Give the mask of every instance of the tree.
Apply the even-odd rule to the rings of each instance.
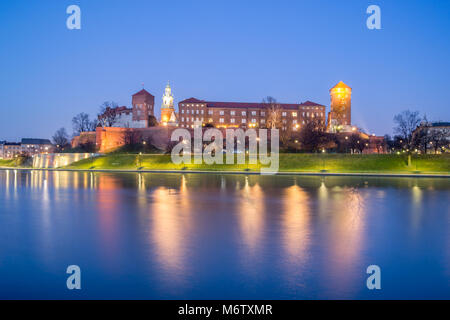
[[[417,148],[426,154],[428,149],[431,148],[430,144],[431,140],[431,136],[429,133],[428,127],[426,125],[422,125],[419,127],[413,132],[411,144],[412,144],[412,148]]]
[[[150,114],[148,121],[148,125],[149,127],[153,127],[158,126],[158,122],[155,116],[151,115]]]
[[[96,131],[96,128],[100,126],[101,126],[101,125],[98,120],[99,119],[95,119],[89,122],[89,131]]]
[[[414,131],[419,125],[421,120],[418,111],[411,112],[407,110],[397,114],[394,118],[394,122],[396,123],[396,127],[394,127],[394,132],[398,134],[404,141],[408,149],[412,149],[412,136]]]
[[[384,141],[387,148],[389,152],[392,152],[394,150],[395,146],[394,141],[390,135],[386,134],[384,137]]]
[[[325,128],[322,122],[319,120],[314,119],[307,122],[302,128],[299,133],[298,139],[301,144],[303,150],[310,152],[315,152],[320,151],[324,148],[331,142],[329,137],[325,131]]]
[[[357,152],[362,153],[363,151],[368,145],[369,140],[368,139],[364,139],[363,137],[356,133],[354,133],[350,136],[349,141],[349,145],[352,151],[352,153],[356,153]]]
[[[90,131],[92,124],[89,118],[89,115],[85,113],[81,113],[72,118],[72,123],[73,127],[74,135],[78,135],[82,132],[86,132]]]
[[[61,128],[56,131],[52,138],[53,142],[56,146],[59,151],[63,149],[69,145],[69,138],[65,128]]]
[[[440,130],[431,130],[430,135],[429,133],[430,145],[434,150],[435,155],[439,149],[440,150],[443,146],[444,147],[448,145],[448,141],[446,135]]]
[[[110,101],[105,101],[100,107],[100,111],[98,115],[98,119],[102,127],[111,127],[115,124],[116,124],[118,120],[118,116],[117,109],[118,105],[116,102]]]
[[[265,98],[264,98],[262,102],[263,105],[266,113],[266,128],[271,129],[277,129],[281,128],[282,124],[281,115],[281,106],[277,103],[276,99],[270,96],[269,96]]]

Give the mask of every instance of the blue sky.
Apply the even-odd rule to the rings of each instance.
[[[111,0],[66,1],[62,0],[0,1],[0,139],[16,140],[22,137],[49,138],[59,127],[66,127],[71,134],[71,118],[80,111],[95,115],[102,101],[113,100],[122,105],[131,105],[131,94],[141,89],[141,82],[154,95],[159,108],[164,87],[169,79],[177,102],[191,96],[207,100],[232,101],[260,101],[267,95],[274,96],[278,101],[294,103],[310,100],[329,106],[330,102],[328,90],[341,80],[353,88],[352,111],[353,123],[372,133],[383,134],[392,132],[394,114],[406,109],[417,110],[432,120],[450,120],[449,101],[450,1],[339,1],[307,0],[301,1],[201,0],[165,1]],[[72,4],[80,5],[82,13],[82,30],[66,29],[66,7]],[[382,30],[367,30],[366,25],[366,8],[372,4],[380,5]]]

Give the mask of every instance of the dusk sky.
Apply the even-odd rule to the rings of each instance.
[[[341,80],[353,88],[352,103],[352,122],[369,133],[392,134],[393,115],[407,109],[418,110],[432,120],[450,121],[449,101],[450,41],[450,1],[316,1],[272,1],[218,0],[200,1],[74,0],[0,1],[0,140],[18,140],[25,137],[50,138],[58,128],[64,127],[72,134],[71,118],[78,113],[85,112],[93,116],[98,113],[100,104],[106,100],[114,100],[120,105],[131,106],[131,95],[141,89],[143,85],[154,96],[158,113],[164,88],[170,79],[176,102],[191,97],[213,101],[229,101],[258,102],[268,95],[275,97],[279,102],[298,103],[309,100],[326,105],[329,112],[330,99],[328,90]],[[382,30],[369,30],[366,26],[366,8],[372,4],[380,5]],[[81,30],[68,30],[66,26],[66,9],[71,3],[81,7]]]

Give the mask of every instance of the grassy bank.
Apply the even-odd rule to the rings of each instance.
[[[423,173],[450,174],[450,155],[412,155],[411,166],[408,166],[407,155],[361,155],[339,154],[280,154],[279,171],[305,172],[356,173]],[[212,165],[200,164],[173,164],[169,155],[154,155],[111,154],[97,158],[81,160],[65,168],[85,170],[89,169],[130,170],[180,170],[227,171],[259,171],[262,165],[238,165],[216,164]]]
[[[18,166],[17,161],[14,160],[0,159],[0,167],[16,167]]]

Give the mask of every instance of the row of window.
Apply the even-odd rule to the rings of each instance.
[[[302,116],[305,117],[320,117],[318,116],[323,117],[323,112],[310,113],[308,112],[302,112]],[[192,114],[199,114],[203,115],[204,114],[204,110],[192,110],[187,109],[186,114],[190,114],[191,110]],[[252,111],[249,113],[253,116],[257,116],[257,111]],[[292,117],[297,117],[298,113],[297,112],[293,112],[291,113]],[[225,115],[225,111],[223,110],[219,110],[219,115]],[[230,111],[230,116],[234,116],[236,115],[236,111]],[[261,111],[259,116],[264,116],[266,115],[266,111]],[[244,111],[240,112],[242,116],[246,116],[248,112]],[[286,117],[288,113],[284,111],[282,113],[282,117]],[[213,110],[208,110],[208,115],[213,115]],[[186,112],[182,108],[181,113],[183,114]]]
[[[185,107],[183,106],[190,107],[206,107],[206,105],[202,104],[182,104],[184,103],[180,104],[181,107]],[[308,106],[306,107],[300,107],[303,109],[319,110],[320,107],[317,106],[313,107]]]

